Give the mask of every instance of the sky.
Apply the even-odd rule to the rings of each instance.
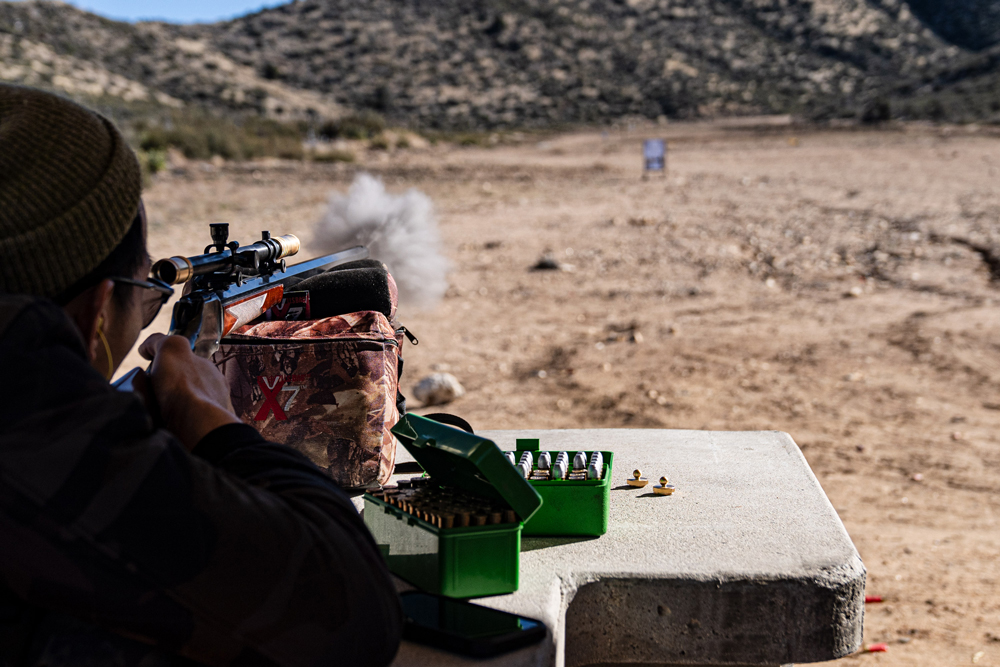
[[[69,0],[70,5],[114,19],[131,21],[147,19],[165,20],[182,23],[197,22],[209,22],[231,18],[258,10],[262,8],[284,4],[281,0],[95,0]]]

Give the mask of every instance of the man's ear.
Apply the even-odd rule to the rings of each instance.
[[[110,280],[103,280],[93,287],[85,291],[76,297],[65,306],[66,311],[75,323],[83,339],[88,357],[88,361],[93,362],[97,356],[99,343],[97,332],[100,322],[107,323],[109,318],[110,303],[114,287],[114,282]]]

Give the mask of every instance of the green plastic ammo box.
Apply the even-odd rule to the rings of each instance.
[[[510,593],[518,589],[520,541],[523,522],[534,514],[542,504],[542,497],[518,473],[493,441],[410,413],[391,430],[433,480],[484,497],[503,501],[513,509],[520,522],[449,528],[440,528],[382,500],[369,493],[365,494],[364,521],[384,554],[390,571],[425,591],[457,598],[466,598]]]
[[[604,464],[601,480],[530,480],[530,484],[542,497],[543,503],[540,509],[525,522],[522,534],[528,536],[601,536],[607,532],[609,516],[609,495],[613,458],[613,452],[600,450],[603,456]],[[517,439],[517,452],[532,451],[536,459],[540,448],[538,439]],[[571,462],[577,451],[567,450]],[[554,458],[557,452],[550,450]]]

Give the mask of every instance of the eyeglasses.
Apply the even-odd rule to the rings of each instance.
[[[150,278],[144,281],[125,277],[109,277],[113,282],[132,285],[155,292],[156,298],[147,298],[143,304],[143,323],[142,328],[148,327],[153,321],[163,306],[174,293],[174,289],[165,282],[155,278]]]

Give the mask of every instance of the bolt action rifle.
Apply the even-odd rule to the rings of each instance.
[[[234,330],[256,319],[282,301],[285,287],[344,263],[365,259],[370,255],[366,247],[358,246],[286,267],[285,258],[298,254],[300,240],[292,234],[275,237],[265,230],[260,241],[244,246],[235,241],[228,241],[228,223],[209,224],[213,243],[205,248],[204,254],[191,257],[176,256],[156,262],[152,268],[153,276],[170,285],[187,283],[186,292],[174,306],[168,335],[179,335],[187,339],[196,355],[208,358],[218,349],[222,338]],[[138,392],[155,418],[155,404],[146,372],[136,367],[115,383],[116,389]]]

